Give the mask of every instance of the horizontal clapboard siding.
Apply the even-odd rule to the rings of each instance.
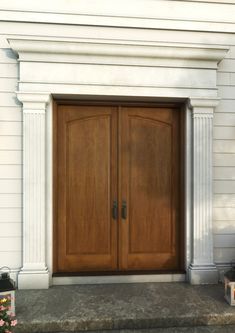
[[[227,167],[214,167],[213,172],[214,170],[214,180],[230,180],[235,181],[235,176],[234,167],[229,167],[225,166]]]
[[[234,108],[234,113],[222,113],[216,112],[214,116],[214,126],[218,126],[222,127],[222,128],[226,133],[226,128],[223,127],[227,126],[235,126],[235,110]],[[234,139],[235,137],[235,132],[233,137]],[[216,140],[216,137],[215,138]]]
[[[20,122],[22,121],[22,115],[21,108],[18,106],[4,106],[0,105],[0,120],[1,126],[3,126],[3,122],[7,122],[5,121],[12,122],[18,122],[18,127],[19,126],[21,126],[19,123]]]
[[[229,59],[227,58],[223,60],[220,64],[218,70],[218,72],[235,73],[235,59]]]
[[[12,236],[8,237],[1,237],[0,248],[0,252],[19,252],[21,251],[21,247],[22,239],[21,237],[15,237]]]
[[[10,223],[5,222],[1,223],[1,237],[5,238],[6,237],[21,237],[22,235],[22,227],[21,223]]]
[[[2,223],[6,224],[10,223],[19,223],[21,226],[22,220],[22,209],[20,208],[7,208],[3,207],[5,208],[0,208],[0,226],[3,226]],[[13,224],[9,227],[13,229],[14,227],[14,225]]]
[[[0,49],[0,231],[0,266],[7,265],[14,269],[20,268],[22,261],[22,115],[21,106],[14,93],[18,88],[18,66],[16,56],[9,48],[5,49]]]
[[[214,166],[220,167],[224,167],[229,166],[227,167],[235,166],[235,154],[230,153],[226,154],[222,153],[214,153],[213,156],[213,160]]]
[[[221,139],[222,140],[233,140],[235,135],[235,126],[214,126],[213,132],[214,135],[214,139],[217,140]]]
[[[235,195],[233,194],[214,194],[213,198],[214,208],[233,207],[235,208]]]
[[[9,92],[16,91],[18,87],[18,84],[15,78],[5,78],[1,77],[0,80],[0,91],[3,92]]]
[[[22,146],[21,140],[21,136],[18,135],[14,136],[10,136],[4,135],[6,136],[0,136],[0,150],[7,150],[7,151],[11,150],[15,151],[16,150],[21,150]]]
[[[214,167],[213,171],[214,179],[213,185],[214,193],[213,224],[214,240],[214,248],[215,262],[220,264],[227,263],[235,260],[235,46],[232,46],[226,58],[220,63],[217,75],[218,93],[221,99],[219,104],[215,111],[214,117],[213,146],[213,163]]]
[[[21,165],[22,163],[22,151],[10,151],[0,150],[0,165]]]
[[[0,179],[0,194],[11,193],[22,193],[22,181],[17,179]]]
[[[235,211],[234,209],[230,207],[231,208],[220,208],[214,207],[213,214],[214,221],[230,221],[234,221],[235,219]]]
[[[218,221],[214,221],[213,231],[214,235],[218,235],[219,237],[224,238],[225,235],[234,235],[235,233],[235,220],[231,221],[232,220],[220,220]]]
[[[235,248],[215,248],[214,253],[215,262],[219,264],[233,262],[235,261]]]
[[[22,122],[20,121],[10,121],[12,122],[6,121],[0,121],[0,136],[21,136],[22,134]]]
[[[215,249],[220,248],[233,248],[235,243],[235,234],[226,234],[222,235],[214,235],[214,245]]]
[[[213,147],[214,147],[213,151],[216,153],[235,153],[235,140],[214,140],[214,144]],[[226,129],[225,130],[226,132]]]
[[[215,115],[215,119],[217,118],[217,114],[220,113],[234,113],[235,111],[235,99],[221,99],[219,103],[217,107],[216,106]]]
[[[0,167],[0,179],[21,179],[22,177],[22,168],[21,164],[16,165],[14,164],[1,164]]]
[[[234,194],[235,192],[235,181],[227,180],[214,180],[213,184],[214,188],[214,193],[217,194]]]
[[[219,96],[223,99],[233,99],[235,92],[235,85],[231,86],[224,86],[220,85],[218,86],[218,90]]]
[[[0,194],[0,208],[21,208],[22,206],[22,195],[20,194],[12,193],[8,194],[10,193],[6,194]]]
[[[1,92],[0,90],[0,96],[1,106],[4,107],[12,107],[21,106],[21,104],[17,99],[15,94],[14,91],[10,92]]]
[[[1,251],[0,253],[0,257],[1,265],[9,267],[9,263],[10,263],[10,267],[14,269],[15,268],[19,268],[21,264],[22,260],[22,251],[17,251],[13,252],[7,251]]]
[[[235,59],[235,46],[230,46],[230,48],[228,52],[226,57],[230,59]]]
[[[1,48],[0,51],[0,63],[5,64],[14,64],[15,66],[16,62],[16,56],[12,50],[8,48]]]

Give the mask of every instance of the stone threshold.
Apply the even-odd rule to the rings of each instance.
[[[235,308],[228,305],[223,298],[223,285],[210,285],[192,286],[186,283],[139,283],[137,284],[120,284],[86,285],[54,286],[47,290],[19,290],[16,294],[16,312],[19,323],[15,332],[19,333],[70,332],[91,331],[96,332],[111,331],[117,333],[142,332],[177,333],[186,332],[191,333],[218,332],[235,332]]]

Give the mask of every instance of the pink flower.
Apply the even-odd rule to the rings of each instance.
[[[2,304],[0,307],[0,311],[4,311],[6,309]]]
[[[0,322],[0,327],[4,325],[5,323],[5,321],[1,319]]]
[[[11,326],[16,326],[17,324],[17,320],[12,320],[11,322]]]
[[[13,333],[11,331],[7,330],[5,330],[5,333]]]

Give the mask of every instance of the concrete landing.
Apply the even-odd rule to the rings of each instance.
[[[135,331],[139,333],[211,333],[235,333],[235,307],[230,307],[223,298],[223,285],[193,286],[186,283],[139,283],[136,284],[77,285],[67,286],[55,286],[47,290],[21,290],[16,293],[16,308],[18,323],[15,333],[52,332],[75,332],[87,330],[94,331],[112,330],[116,333],[130,333]]]

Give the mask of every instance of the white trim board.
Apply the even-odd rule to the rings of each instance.
[[[186,282],[186,274],[158,274],[160,275],[155,274],[151,275],[147,274],[145,275],[129,275],[107,276],[78,276],[56,277],[52,277],[52,285],[61,285],[84,284],[109,284],[130,283],[137,283],[160,282]]]

